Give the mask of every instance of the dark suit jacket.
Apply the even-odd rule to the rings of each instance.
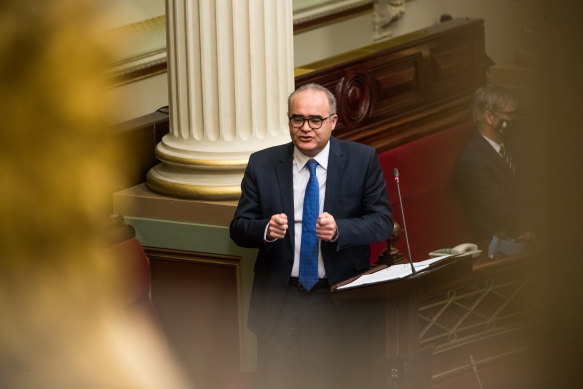
[[[511,237],[516,237],[527,230],[527,216],[525,212],[520,175],[511,171],[491,145],[477,132],[464,150],[458,162],[455,175],[455,182],[478,240],[490,240],[494,233],[505,233]]]
[[[273,327],[283,301],[289,281],[293,263],[294,227],[293,174],[293,146],[292,142],[253,153],[250,157],[241,185],[242,195],[230,226],[231,237],[237,245],[259,249],[254,269],[255,273],[249,317],[249,328],[259,336],[268,335]],[[369,265],[369,244],[385,240],[392,234],[393,222],[386,186],[375,150],[365,145],[336,139],[332,137],[330,141],[330,149],[324,209],[334,217],[338,226],[339,238],[335,243],[321,241],[321,249],[329,285],[337,283],[366,270]],[[264,233],[270,216],[284,212],[288,218],[288,231],[283,239],[270,243],[264,242]]]

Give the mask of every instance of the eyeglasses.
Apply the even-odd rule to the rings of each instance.
[[[513,110],[515,111],[493,111],[494,115],[502,119],[507,120],[513,120],[515,119],[517,115],[517,111]]]
[[[289,118],[289,122],[292,127],[299,129],[303,127],[305,122],[307,121],[310,128],[314,130],[318,129],[322,127],[324,121],[335,115],[331,115],[325,118],[315,117],[306,118],[299,116],[292,116]]]

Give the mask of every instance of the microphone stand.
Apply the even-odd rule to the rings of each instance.
[[[409,260],[413,276],[416,275],[416,271],[413,264],[411,252],[408,237],[404,211],[400,189],[399,180],[399,173],[397,168],[394,168],[394,178],[397,185],[398,193],[403,222],[403,227],[404,229],[406,242],[409,256]]]

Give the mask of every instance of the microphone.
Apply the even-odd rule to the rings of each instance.
[[[404,228],[406,242],[409,256],[409,260],[412,272],[412,276],[416,274],[416,271],[413,264],[411,252],[408,237],[405,218],[403,205],[402,202],[402,198],[400,190],[399,181],[400,183],[399,176],[399,172],[397,168],[394,168],[394,178],[397,185],[398,193],[403,222],[403,230]]]

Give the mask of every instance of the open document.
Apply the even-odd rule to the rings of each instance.
[[[336,290],[342,290],[367,285],[390,281],[404,278],[413,274],[410,263],[405,264],[397,264],[380,270],[373,273],[365,274],[362,275],[353,281],[342,286],[338,286]],[[432,258],[422,261],[413,263],[416,272],[420,272],[426,269],[433,264],[452,256],[453,255],[445,255]]]

